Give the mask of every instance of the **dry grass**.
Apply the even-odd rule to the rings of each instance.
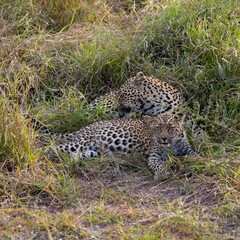
[[[18,199],[19,205],[16,210],[16,204],[10,204],[7,199],[2,202],[1,214],[3,215],[2,222],[4,229],[2,237],[11,233],[13,238],[24,239],[32,238],[75,239],[81,238],[86,239],[94,238],[99,239],[156,239],[161,238],[182,239],[225,239],[229,237],[236,238],[239,233],[239,207],[237,203],[239,199],[235,182],[229,183],[229,179],[212,172],[210,167],[203,174],[193,170],[186,170],[189,164],[183,163],[182,170],[165,182],[153,182],[152,177],[148,173],[147,168],[140,162],[142,166],[138,168],[129,166],[129,159],[124,160],[110,157],[105,159],[99,164],[98,159],[83,168],[84,174],[79,171],[66,188],[65,196],[58,196],[50,187],[58,183],[51,178],[44,190],[32,192],[30,196]],[[206,161],[197,163],[206,165]],[[207,164],[212,164],[210,159]]]

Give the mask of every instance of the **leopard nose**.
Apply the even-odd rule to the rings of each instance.
[[[167,139],[167,137],[162,137],[162,141],[163,139],[164,143]]]

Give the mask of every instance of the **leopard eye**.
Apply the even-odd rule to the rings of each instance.
[[[174,128],[169,128],[168,132],[172,134],[173,132],[174,134]]]

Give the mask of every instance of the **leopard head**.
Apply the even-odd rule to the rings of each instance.
[[[152,130],[153,136],[155,141],[165,148],[168,148],[186,136],[183,127],[183,121],[185,116],[181,114],[176,115],[169,112],[165,112],[165,113],[160,114],[155,117],[147,116],[144,117],[144,119]]]
[[[123,117],[128,118],[131,113],[136,111],[140,109],[143,103],[142,102],[142,88],[144,80],[144,75],[142,72],[138,72],[136,76],[129,81],[124,84],[120,89],[118,94],[116,98],[116,110],[119,114],[120,117]]]

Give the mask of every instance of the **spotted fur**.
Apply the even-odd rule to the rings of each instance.
[[[118,118],[119,119],[96,122],[72,134],[73,138],[71,142],[56,147],[57,150],[65,153],[69,153],[72,158],[76,160],[89,158],[98,156],[104,152],[119,152],[132,153],[137,152],[148,160],[148,167],[153,172],[155,181],[164,177],[164,160],[168,157],[168,152],[172,151],[172,154],[176,156],[195,155],[187,139],[182,124],[183,118],[184,117],[167,112],[158,115],[155,117],[146,116],[145,120]]]
[[[93,106],[99,106],[102,102],[102,108],[109,109],[113,109],[118,112],[120,117],[129,117],[130,114],[136,111],[140,111],[146,115],[155,116],[160,113],[167,112],[175,112],[178,107],[182,102],[182,98],[180,92],[176,89],[167,83],[151,77],[145,76],[142,72],[138,72],[136,76],[127,80],[118,90],[108,93],[101,97],[94,100],[90,105]]]
[[[180,92],[175,88],[167,83],[151,77],[145,76],[142,72],[138,72],[135,77],[129,79],[117,90],[106,94],[94,100],[90,105],[93,107],[100,106],[107,111],[110,110],[114,110],[118,112],[118,116],[128,118],[132,114],[137,111],[143,112],[142,113],[143,118],[146,115],[155,116],[161,113],[168,112],[176,113],[180,111],[179,107],[184,105],[184,100]],[[190,126],[192,133],[198,136],[203,135],[204,131],[197,126],[191,119],[192,118],[186,117],[184,123],[184,124]]]

